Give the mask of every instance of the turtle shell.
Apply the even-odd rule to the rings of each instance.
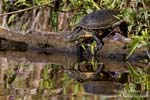
[[[82,18],[77,27],[81,27],[88,30],[92,30],[96,29],[95,30],[99,29],[103,29],[108,28],[114,25],[116,23],[120,21],[115,17],[118,13],[119,12],[111,10],[105,9],[103,10],[99,10],[95,12],[89,14]]]

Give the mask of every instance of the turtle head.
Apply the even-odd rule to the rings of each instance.
[[[63,37],[64,41],[70,42],[74,42],[80,38],[84,32],[83,32],[81,27],[76,27],[73,31]]]
[[[63,35],[63,40],[69,42],[73,42],[74,41],[72,37],[74,37],[72,35],[68,34],[64,36]]]

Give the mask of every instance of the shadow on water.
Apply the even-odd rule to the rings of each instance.
[[[73,100],[103,100],[122,99],[131,100],[132,98],[137,99],[142,98],[139,100],[148,100],[150,89],[150,74],[149,76],[150,69],[148,64],[143,62],[129,62],[119,61],[111,59],[107,59],[99,57],[96,58],[92,57],[86,57],[80,58],[74,55],[62,54],[54,54],[48,55],[29,52],[12,52],[6,51],[8,52],[0,52],[0,100]]]

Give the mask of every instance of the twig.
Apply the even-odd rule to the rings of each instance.
[[[14,14],[26,11],[30,10],[41,7],[42,6],[36,6],[28,8],[15,11],[2,14],[0,14],[0,16],[4,16],[12,14]]]
[[[56,10],[59,12],[65,13],[72,12],[76,10],[79,10],[79,8],[73,8],[75,9],[65,10]]]

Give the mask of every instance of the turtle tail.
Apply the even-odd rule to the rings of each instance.
[[[79,39],[81,35],[81,34],[85,33],[83,32],[81,27],[76,27],[72,32],[68,34],[63,37],[64,40],[70,42],[74,42],[74,41]]]

